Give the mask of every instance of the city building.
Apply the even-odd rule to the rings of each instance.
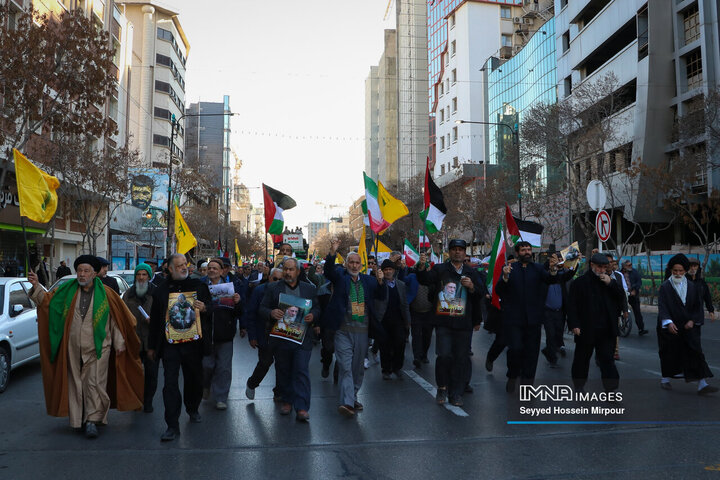
[[[398,189],[396,190],[404,201],[407,181],[419,174],[423,176],[428,152],[429,133],[428,122],[428,104],[426,100],[428,52],[427,45],[427,0],[397,0],[396,7],[398,102],[397,106],[398,114]]]
[[[331,218],[328,227],[328,232],[331,238],[340,234],[341,233],[351,233],[350,220],[350,216],[346,214],[341,216]]]
[[[527,33],[520,27],[524,10],[520,7],[488,1],[466,1],[460,3],[447,14],[445,42],[440,55],[441,62],[434,86],[434,102],[430,110],[435,115],[436,135],[434,173],[439,185],[447,183],[442,176],[463,164],[477,164],[486,162],[486,126],[470,123],[458,124],[459,121],[472,122],[483,122],[486,117],[486,93],[483,87],[484,74],[482,68],[488,58],[493,56],[505,59],[512,57],[526,43]]]
[[[363,195],[353,202],[349,209],[349,213],[350,231],[356,239],[360,239],[362,232],[362,228],[364,224],[364,216],[362,208],[362,204],[365,200],[365,196]]]
[[[329,224],[328,222],[309,222],[307,228],[308,228],[308,232],[307,241],[310,245],[317,237],[320,232],[324,230],[328,230]]]
[[[617,112],[608,121],[620,120],[612,143],[604,145],[606,154],[577,159],[571,167],[576,173],[573,177],[580,188],[603,172],[613,185],[622,180],[622,169],[636,163],[656,167],[682,161],[688,155],[710,156],[708,128],[701,126],[692,138],[678,139],[676,135],[678,124],[703,113],[705,97],[720,86],[719,30],[708,26],[718,24],[718,10],[715,2],[696,0],[661,2],[641,0],[568,1],[556,0],[557,87],[561,102],[570,101],[581,86],[594,86],[611,72],[616,80],[618,96]],[[641,177],[637,185],[624,195],[609,199],[605,209],[621,214],[614,216],[613,237],[619,245],[628,239],[622,236],[629,230],[626,221],[654,222],[663,220],[663,211],[650,208],[635,208],[639,199],[653,195],[647,178]],[[714,189],[720,188],[720,172],[708,163],[706,168],[700,167],[694,184],[689,186],[697,195],[706,195]],[[692,238],[677,221],[669,235],[655,237],[655,250],[668,248],[674,243],[692,242]],[[603,162],[607,156],[612,162]]]
[[[138,0],[125,0],[119,3],[125,15],[133,25],[131,72],[133,76],[129,90],[133,101],[129,102],[128,130],[132,138],[131,145],[137,147],[146,167],[167,168],[171,153],[173,157],[182,161],[184,154],[185,132],[184,124],[180,119],[185,112],[185,67],[190,45],[179,20],[178,13],[159,2]],[[179,122],[172,145],[172,118]]]
[[[384,33],[384,50],[377,67],[371,67],[370,73],[366,81],[366,132],[370,132],[366,146],[365,172],[376,181],[380,180],[389,188],[396,188],[398,184],[398,115],[397,36],[396,30],[386,29]],[[377,174],[373,176],[376,168]]]
[[[213,186],[221,192],[218,204],[220,213],[224,217],[229,214],[233,187],[231,178],[235,169],[231,161],[230,132],[230,114],[229,96],[225,95],[222,102],[200,102],[191,104],[185,113],[185,142],[186,156],[185,163],[188,167],[197,169],[211,181]]]

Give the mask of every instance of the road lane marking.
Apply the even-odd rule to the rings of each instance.
[[[435,398],[437,393],[437,389],[415,372],[411,370],[404,370],[404,373],[413,380],[423,389],[431,395],[433,399]],[[458,416],[464,417],[468,417],[470,415],[459,407],[451,405],[451,404],[447,402],[442,405],[449,411]]]

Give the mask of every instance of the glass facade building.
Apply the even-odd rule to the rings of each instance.
[[[514,128],[519,128],[522,121],[523,113],[533,106],[540,103],[553,104],[557,102],[555,19],[551,18],[531,37],[526,45],[510,59],[502,63],[496,58],[489,59],[485,66],[486,78],[487,122],[502,123],[508,124]],[[509,128],[499,125],[488,125],[486,152],[490,164],[504,165],[505,152],[512,151],[512,132]],[[531,177],[536,181],[545,182],[560,172],[548,171],[546,165],[523,165],[523,169],[530,168],[537,170]],[[519,133],[522,139],[522,129]]]

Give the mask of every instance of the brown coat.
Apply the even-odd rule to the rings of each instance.
[[[113,350],[110,356],[107,389],[111,402],[111,407],[123,411],[141,410],[142,406],[144,383],[142,365],[139,358],[140,342],[135,331],[135,318],[120,298],[112,289],[105,287],[110,310],[110,315],[114,320],[125,342],[125,351],[119,355]],[[49,316],[49,304],[53,294],[47,293],[38,309],[38,328],[41,364],[47,413],[52,416],[67,417],[69,413],[68,402],[68,357],[68,337],[78,295],[74,299],[66,321],[63,336],[55,363],[50,362]]]

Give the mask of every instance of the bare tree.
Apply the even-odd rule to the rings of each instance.
[[[0,11],[0,72],[0,145],[5,147],[6,157],[0,159],[0,185],[3,185],[12,147],[34,156],[28,142],[42,133],[52,131],[54,135],[81,135],[101,139],[115,133],[115,128],[101,107],[116,87],[115,67],[113,63],[114,52],[108,33],[98,29],[90,18],[80,9],[64,13],[58,17],[42,14],[35,11],[22,11],[15,14],[13,28],[7,28],[10,24],[9,9],[2,7]]]

